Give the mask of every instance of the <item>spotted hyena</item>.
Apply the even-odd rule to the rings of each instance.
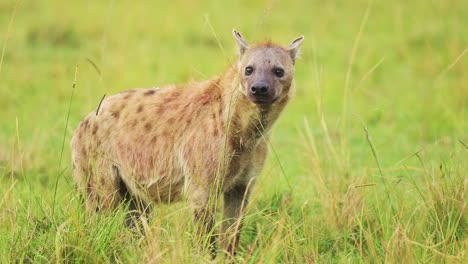
[[[148,210],[151,203],[170,202],[186,198],[194,212],[194,218],[203,231],[210,233],[214,223],[214,203],[220,193],[224,197],[224,210],[223,235],[222,242],[224,249],[233,254],[238,243],[241,215],[256,179],[262,169],[268,150],[267,144],[272,126],[293,94],[294,65],[303,37],[297,38],[287,48],[270,42],[250,46],[235,29],[233,33],[239,49],[239,61],[225,72],[207,81],[153,88],[130,90],[105,98],[97,109],[88,114],[75,131],[71,142],[72,148],[73,176],[79,191],[86,196],[86,206],[90,211],[111,210],[123,201],[131,201],[132,210]],[[209,242],[215,244],[214,236],[210,236]]]

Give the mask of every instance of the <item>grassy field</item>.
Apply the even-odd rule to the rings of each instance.
[[[58,262],[103,263],[197,263],[211,261],[208,254],[192,245],[193,230],[190,210],[186,203],[156,207],[144,237],[123,226],[124,211],[119,210],[113,214],[87,217],[77,198],[72,181],[69,143],[72,132],[84,115],[97,106],[102,96],[135,87],[147,87],[207,78],[221,72],[237,59],[231,31],[235,26],[251,42],[268,39],[287,44],[300,34],[306,36],[297,66],[296,95],[274,128],[270,156],[256,187],[247,214],[236,261],[240,263],[412,263],[462,263],[467,261],[468,125],[468,2],[460,0],[438,1],[169,1],[67,1],[49,0],[25,1],[1,0],[0,8],[0,263],[35,263]]]

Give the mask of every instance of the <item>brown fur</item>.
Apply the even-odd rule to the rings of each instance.
[[[231,67],[224,73],[208,81],[190,83],[185,85],[126,91],[106,98],[101,104],[98,115],[95,110],[88,114],[77,128],[72,139],[73,176],[80,192],[87,195],[87,208],[91,211],[115,208],[124,198],[126,191],[142,204],[177,201],[186,196],[194,211],[195,221],[201,221],[206,231],[210,231],[214,222],[213,207],[209,202],[220,193],[224,194],[225,221],[222,228],[234,237],[226,236],[223,241],[224,246],[232,255],[238,242],[241,211],[241,205],[245,204],[256,177],[261,172],[267,153],[267,140],[272,126],[289,100],[293,91],[294,61],[299,45],[283,48],[270,42],[249,48],[238,32],[234,32],[240,51],[239,63]],[[277,98],[267,104],[255,104],[248,95],[248,90],[255,79],[262,78],[270,82]],[[270,68],[273,64],[284,68],[286,75],[282,78],[271,77]],[[244,69],[247,64],[255,64],[260,75],[244,76]]]

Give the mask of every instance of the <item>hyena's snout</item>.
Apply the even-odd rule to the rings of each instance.
[[[270,86],[267,82],[263,81],[261,81],[253,84],[251,88],[251,92],[252,96],[261,98],[265,96],[267,96],[270,91]]]
[[[264,81],[256,81],[258,82],[254,82],[248,90],[248,96],[250,100],[257,104],[269,104],[273,103],[277,96],[275,91],[269,83],[270,82]]]

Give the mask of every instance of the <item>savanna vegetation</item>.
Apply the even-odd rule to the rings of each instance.
[[[231,29],[236,28],[251,42],[269,39],[286,45],[300,34],[306,36],[296,71],[296,95],[274,128],[268,161],[257,183],[246,217],[236,263],[415,263],[462,263],[467,261],[468,125],[468,2],[455,0],[443,1],[185,1],[42,1],[1,0],[0,8],[0,263],[21,263],[76,262],[81,263],[200,263],[212,261],[210,255],[193,244],[193,228],[190,209],[186,203],[156,206],[144,233],[123,226],[124,207],[111,214],[86,215],[72,183],[69,142],[72,132],[84,115],[97,107],[102,97],[125,89],[205,79],[221,72],[237,60]]]

